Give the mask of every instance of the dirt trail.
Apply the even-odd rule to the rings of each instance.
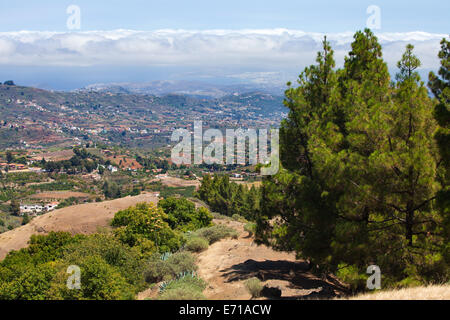
[[[251,298],[244,285],[245,280],[254,277],[259,278],[266,286],[281,288],[281,299],[320,298],[327,296],[329,292],[341,293],[343,288],[333,279],[323,280],[308,272],[308,264],[301,260],[297,260],[294,253],[278,252],[266,246],[257,246],[243,229],[243,224],[235,221],[219,220],[215,223],[224,223],[236,229],[241,233],[238,239],[225,239],[213,244],[205,251],[198,255],[198,275],[209,283],[203,294],[209,299],[218,300],[225,300],[229,299],[246,300]]]
[[[51,231],[66,231],[75,234],[79,233],[86,234],[97,232],[99,227],[108,227],[110,221],[116,212],[127,208],[141,202],[157,202],[157,198],[152,194],[144,193],[137,196],[130,196],[118,199],[96,203],[90,203],[72,206],[56,210],[37,217],[31,220],[31,222],[25,225],[7,232],[0,234],[0,260],[4,258],[9,251],[16,250],[26,247],[32,234],[46,234]]]

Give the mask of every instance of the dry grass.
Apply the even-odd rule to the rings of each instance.
[[[353,297],[347,298],[350,300],[450,300],[450,283],[445,285],[435,285],[407,288],[399,289],[395,290],[377,291],[372,293],[364,294]]]
[[[52,152],[40,153],[32,156],[32,159],[40,161],[43,157],[47,161],[57,161],[68,160],[75,155],[72,149],[55,151]]]
[[[89,234],[97,232],[99,227],[109,227],[111,220],[116,212],[127,208],[141,202],[157,202],[157,198],[148,193],[141,193],[140,195],[132,197],[130,196],[113,200],[95,203],[89,203],[77,205],[55,210],[32,219],[30,223],[9,231],[0,234],[0,261],[4,258],[9,251],[14,250],[18,250],[28,246],[28,241],[33,234],[46,234],[51,231],[65,231],[74,234]]]

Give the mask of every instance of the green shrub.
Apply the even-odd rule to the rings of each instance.
[[[147,265],[144,275],[145,281],[148,283],[154,283],[162,281],[168,281],[176,278],[180,274],[186,272],[191,272],[196,270],[195,259],[193,255],[188,252],[178,252],[169,256],[166,260],[162,260],[160,255],[154,255],[150,260]]]
[[[88,236],[80,235],[73,236],[65,232],[51,232],[47,235],[33,235],[27,248],[11,252],[0,263],[0,299],[55,300],[68,299],[72,300],[85,299],[107,300],[126,299],[132,299],[136,293],[144,289],[143,274],[145,263],[140,258],[139,251],[128,246],[115,239],[111,235],[97,234]],[[81,290],[71,290],[67,288],[67,269],[68,265],[78,265],[81,270]]]
[[[206,288],[207,283],[202,279],[196,276],[195,274],[189,273],[173,281],[171,281],[164,287],[163,288],[162,292],[164,291],[178,289],[192,289],[201,292]]]
[[[129,284],[121,273],[99,256],[90,256],[81,262],[80,266],[82,275],[81,280],[81,288],[84,298],[98,300],[115,300],[130,299],[134,296],[133,291],[133,287]]]
[[[214,226],[197,230],[194,234],[195,236],[202,237],[208,240],[209,244],[211,244],[220,240],[228,237],[237,238],[238,234],[236,230],[232,228],[228,227],[224,225],[214,225]]]
[[[183,197],[189,198],[194,196],[195,190],[195,186],[181,187],[173,187],[163,186],[160,190],[160,194],[162,198],[167,198],[175,195],[179,195]]]
[[[30,222],[31,219],[30,218],[26,212],[23,216],[22,223],[22,225],[24,225]]]
[[[207,239],[200,237],[192,237],[188,239],[185,245],[185,249],[192,252],[199,252],[203,251],[207,249],[209,245],[209,241]]]
[[[166,221],[168,217],[161,208],[157,208],[151,203],[140,203],[135,206],[116,213],[111,223],[112,227],[118,227],[115,231],[116,236],[123,242],[131,246],[141,243],[144,239],[153,242],[160,252],[175,251],[182,245],[182,238],[179,233],[171,229],[169,225]]]
[[[227,220],[231,219],[230,218],[230,217],[217,212],[212,212],[212,215],[214,219]]]
[[[336,272],[337,277],[349,285],[350,285],[350,289],[354,292],[362,290],[365,288],[366,282],[368,276],[360,271],[357,266],[353,265],[349,265],[339,264],[337,274]]]
[[[256,228],[256,224],[254,223],[248,223],[244,225],[244,230],[248,232],[250,237],[251,236],[254,234],[255,234]]]
[[[63,251],[66,261],[76,265],[89,256],[96,256],[100,257],[109,265],[117,269],[128,283],[132,284],[137,290],[144,289],[143,275],[146,265],[144,260],[142,260],[139,250],[134,250],[111,235],[107,234],[94,234],[89,236],[81,241],[66,245]]]
[[[180,230],[184,232],[210,226],[213,218],[209,211],[203,207],[196,209],[194,203],[184,198],[177,198],[172,197],[158,201],[158,207],[162,209],[167,215],[166,221],[172,229]]]
[[[158,300],[204,300],[206,299],[204,295],[200,292],[199,291],[192,288],[175,288],[177,289],[169,290],[165,290],[158,298]]]
[[[169,264],[164,260],[157,258],[151,260],[147,265],[146,271],[144,273],[144,278],[147,283],[156,283],[164,280],[165,281],[171,280],[173,276],[173,272]]]
[[[177,252],[169,257],[166,261],[170,266],[173,273],[175,275],[185,272],[197,271],[197,267],[195,263],[195,258],[191,253],[187,252]]]
[[[262,283],[258,278],[254,277],[245,281],[245,286],[248,292],[251,294],[252,298],[260,297],[263,287]]]
[[[231,218],[236,221],[244,223],[248,222],[247,221],[244,217],[238,214],[233,214]]]

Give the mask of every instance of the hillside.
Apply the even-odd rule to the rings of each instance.
[[[131,147],[147,147],[167,144],[174,128],[191,128],[195,119],[203,119],[205,127],[230,128],[243,126],[248,127],[265,127],[278,124],[284,116],[285,109],[282,103],[282,97],[256,91],[248,93],[228,95],[212,99],[183,94],[169,94],[162,96],[101,90],[82,90],[74,92],[49,91],[28,87],[9,85],[0,85],[0,148],[17,147],[21,146],[30,147],[50,146],[89,140],[101,141],[106,143],[121,144]]]
[[[127,197],[99,203],[88,203],[59,209],[35,218],[29,223],[25,225],[7,232],[0,234],[0,260],[4,258],[9,251],[14,250],[18,250],[27,246],[27,242],[33,234],[46,234],[52,231],[66,231],[75,234],[79,233],[88,234],[97,232],[99,228],[108,227],[110,221],[116,212],[127,208],[141,202],[155,202],[158,200],[153,195],[148,193],[132,197]]]
[[[82,91],[106,91],[118,93],[127,93],[146,94],[159,96],[163,96],[169,94],[182,94],[199,97],[208,98],[220,98],[235,93],[240,94],[255,91],[262,91],[276,95],[281,95],[285,89],[284,86],[278,86],[271,82],[267,85],[260,83],[257,85],[249,83],[249,84],[244,83],[223,85],[200,81],[166,80],[152,81],[140,83],[130,83],[126,82],[112,83],[105,83],[91,84],[79,90]]]
[[[245,281],[251,278],[258,278],[267,290],[259,299],[280,299],[284,300],[303,299],[329,299],[336,296],[340,299],[363,300],[450,300],[450,289],[449,285],[421,287],[382,291],[364,294],[353,297],[345,297],[348,287],[332,275],[322,279],[309,271],[307,262],[296,258],[294,253],[276,251],[264,245],[257,246],[254,242],[254,238],[244,231],[244,223],[230,218],[220,218],[214,220],[214,224],[223,225],[235,229],[238,233],[238,238],[226,238],[212,244],[204,251],[195,255],[195,263],[198,267],[197,274],[208,283],[202,295],[210,300],[248,300],[252,298],[245,286]],[[157,202],[152,194],[143,194],[139,196],[130,197],[97,203],[84,204],[65,208],[37,217],[28,224],[19,228],[0,235],[0,259],[4,258],[7,252],[26,247],[31,234],[46,234],[50,231],[67,231],[73,234],[90,234],[98,232],[100,228],[108,227],[114,213],[137,203],[146,201]],[[157,298],[159,294],[158,286],[152,286],[136,296],[140,300]],[[266,293],[278,291],[280,296],[272,296]]]

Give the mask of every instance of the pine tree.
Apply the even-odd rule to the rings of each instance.
[[[328,192],[326,184],[328,174],[321,171],[320,161],[326,161],[328,150],[322,148],[328,143],[338,149],[343,139],[339,126],[343,124],[343,116],[335,106],[339,100],[339,93],[337,89],[337,75],[335,71],[334,53],[328,42],[324,38],[322,51],[317,54],[316,65],[306,68],[299,78],[297,88],[289,88],[286,92],[285,104],[290,110],[288,118],[281,123],[280,132],[280,152],[282,167],[279,174],[266,178],[263,184],[260,214],[257,220],[257,233],[259,242],[269,243],[277,249],[301,252],[304,258],[315,260],[324,271],[333,268],[324,263],[329,255],[337,214],[334,209],[335,193]],[[272,220],[277,216],[282,216],[280,220]],[[324,150],[325,154],[320,155]]]
[[[11,214],[16,215],[14,216],[19,216],[20,214],[20,205],[19,203],[16,199],[12,199],[11,202],[10,206],[10,210]]]
[[[447,264],[450,264],[450,188],[449,184],[450,178],[450,73],[449,69],[450,63],[450,42],[444,38],[441,42],[441,48],[439,55],[441,66],[436,76],[432,71],[429,75],[429,80],[428,85],[438,102],[437,103],[434,110],[434,116],[438,123],[438,128],[434,135],[436,141],[438,145],[441,157],[440,164],[439,180],[442,184],[442,188],[437,196],[437,205],[444,220],[444,232],[447,245],[442,252],[446,258]]]
[[[279,249],[295,251],[319,266],[318,272],[336,272],[346,280],[354,282],[356,288],[364,284],[366,268],[372,264],[380,265],[386,283],[428,281],[448,278],[448,270],[440,253],[445,242],[442,233],[442,219],[432,205],[440,185],[436,180],[439,157],[432,133],[436,125],[432,115],[432,103],[416,70],[421,63],[413,53],[413,48],[410,44],[398,65],[400,70],[396,84],[391,85],[390,76],[377,39],[369,29],[355,34],[352,50],[346,59],[343,70],[334,71],[333,52],[325,40],[322,52],[318,54],[316,66],[307,67],[300,77],[298,88],[286,90],[286,105],[290,110],[287,120],[282,122],[280,130],[282,168],[279,174],[265,179],[262,192],[261,212],[258,218],[257,233],[258,241],[272,245]]]
[[[6,159],[8,164],[12,163],[14,159],[14,157],[10,151],[7,151],[6,154]]]
[[[24,225],[30,222],[31,219],[30,218],[27,213],[24,213],[22,221],[22,225]]]

